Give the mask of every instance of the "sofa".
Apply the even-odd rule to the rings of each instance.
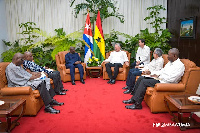
[[[32,88],[27,86],[28,87],[9,87],[8,88],[7,83],[8,85],[7,80],[5,72],[6,68],[9,64],[9,62],[1,62],[0,65],[0,100],[1,98],[12,99],[25,99],[26,101],[26,109],[24,115],[29,115],[33,116],[36,115],[41,108],[44,104],[41,97],[40,98],[40,94],[38,90],[32,90]],[[18,109],[13,115],[19,115],[21,110],[22,109]]]
[[[191,94],[196,95],[196,91],[200,83],[200,67],[196,66],[197,65],[193,62],[187,59],[181,59],[181,60],[185,66],[185,71],[183,76],[182,77],[180,82],[176,84],[177,83],[158,83],[153,87],[148,87],[145,95],[144,100],[149,107],[151,112],[154,113],[163,112],[167,112],[164,101],[164,96],[169,95],[189,94]],[[168,62],[167,55],[165,55],[163,56],[164,60],[164,65]],[[177,111],[175,107],[171,105],[170,106],[171,110],[173,111]]]

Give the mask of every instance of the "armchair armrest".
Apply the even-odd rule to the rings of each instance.
[[[58,69],[62,70],[66,69],[66,66],[63,64],[58,64],[57,67]]]
[[[82,64],[84,71],[86,67],[86,63],[81,63],[81,66]]]
[[[38,99],[40,96],[39,90],[33,90],[32,93],[34,97],[34,98]]]
[[[123,69],[124,68],[130,67],[128,66],[124,63],[123,65]]]
[[[107,63],[103,62],[102,61],[101,65],[104,69],[105,68],[105,64]]]
[[[0,90],[1,95],[4,96],[8,96],[23,95],[27,95],[31,94],[32,90],[31,87],[27,87],[29,86],[25,87],[5,87]]]
[[[157,83],[154,88],[156,91],[161,91],[159,92],[163,91],[164,93],[164,91],[171,92],[180,92],[185,91],[185,84],[180,84],[170,83],[172,84],[168,83]]]

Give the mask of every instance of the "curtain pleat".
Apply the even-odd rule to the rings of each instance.
[[[72,13],[73,9],[70,5],[70,0],[5,0],[6,6],[7,25],[8,27],[9,41],[13,41],[19,39],[21,35],[15,34],[20,32],[19,24],[27,22],[35,22],[41,30],[45,31],[49,34],[53,35],[55,34],[54,30],[59,28],[63,28],[67,35],[68,34],[74,32],[81,29],[85,25],[86,16],[81,14],[83,14],[82,10],[76,19]],[[120,23],[119,19],[112,17],[105,19],[102,24],[104,34],[108,34],[112,30],[119,31],[133,36],[139,33],[141,29],[149,28],[149,31],[153,32],[153,28],[143,19],[148,15],[149,11],[146,10],[147,7],[158,5],[162,5],[167,9],[167,0],[117,0],[118,2],[116,6],[119,8],[119,13],[124,15],[125,20],[124,24]],[[167,11],[162,11],[160,16],[167,17]],[[76,0],[74,5],[86,1],[84,0]],[[163,24],[161,27],[165,29],[167,24]]]

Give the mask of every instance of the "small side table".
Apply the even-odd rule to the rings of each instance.
[[[0,99],[1,100],[5,102],[3,105],[0,105],[0,117],[4,117],[6,118],[6,122],[1,122],[0,120],[0,132],[6,132],[10,133],[12,129],[16,126],[20,125],[20,123],[18,121],[23,115],[25,111],[26,100],[22,99]],[[21,106],[21,112],[19,116],[15,120],[11,121],[11,117],[14,112],[20,108]]]
[[[167,109],[171,116],[173,116],[172,121],[176,122],[178,125],[176,126],[180,126],[180,130],[186,130],[188,128],[200,128],[200,123],[198,122],[192,117],[193,113],[193,112],[197,112],[200,111],[200,105],[194,104],[194,103],[189,101],[188,98],[189,96],[193,96],[192,95],[186,94],[184,95],[169,95],[164,97],[165,104]],[[178,110],[178,116],[177,116],[170,110],[169,103],[173,104]],[[183,117],[183,113],[190,113],[190,117]]]
[[[86,67],[87,74],[91,77],[89,78],[97,78],[101,76],[102,72],[102,67],[100,66],[97,66],[93,67]]]

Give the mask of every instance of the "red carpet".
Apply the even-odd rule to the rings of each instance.
[[[76,81],[76,85],[72,87],[71,83],[64,83],[65,89],[69,89],[67,95],[61,96],[55,96],[55,99],[60,102],[64,102],[66,105],[54,107],[57,109],[61,110],[61,114],[54,114],[44,113],[44,106],[35,117],[24,117],[19,120],[20,126],[15,127],[12,131],[14,133],[64,133],[66,132],[71,133],[122,133],[144,132],[165,133],[171,132],[174,133],[182,133],[178,127],[153,127],[153,123],[174,123],[170,120],[171,116],[167,113],[152,114],[147,106],[143,101],[143,110],[129,110],[125,109],[125,104],[122,103],[122,100],[126,100],[130,98],[130,95],[126,94],[123,94],[123,90],[121,88],[125,86],[125,81],[117,81],[115,85],[111,85],[107,84],[107,80],[103,80],[102,78],[86,78],[86,84],[82,84],[78,81]],[[200,129],[188,129],[183,133],[187,133],[185,132],[195,133],[200,132]]]

